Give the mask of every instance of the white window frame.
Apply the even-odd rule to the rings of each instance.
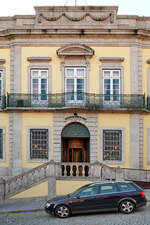
[[[110,103],[108,104],[112,103],[111,104],[115,103],[115,104],[117,103],[118,105],[120,101],[121,85],[121,73],[120,69],[103,69],[103,94],[105,95],[105,79],[110,79],[110,99],[107,100],[106,98],[108,97],[106,96],[104,96],[104,102],[105,104]],[[114,100],[113,90],[114,92],[113,85],[113,81],[114,79],[118,79],[119,81],[119,93],[116,95],[120,95],[118,97],[118,99]],[[119,72],[119,76],[115,76],[114,73],[115,72]],[[111,74],[109,75],[105,75],[105,72],[109,72]],[[108,95],[109,97],[109,94]]]
[[[123,127],[103,127],[101,128],[100,129],[100,139],[102,140],[100,145],[101,159],[103,163],[105,163],[115,165],[123,165],[125,162],[125,128]],[[103,148],[104,150],[103,142],[104,138],[103,135],[103,131],[105,131],[106,130],[114,131],[118,130],[122,131],[122,156],[121,160],[103,160],[103,153],[104,155]]]
[[[1,75],[0,78],[1,84],[0,97],[0,103],[2,100],[2,98],[4,90],[4,85],[3,87],[4,83],[3,85],[4,81],[3,79],[5,78],[3,78],[4,74],[2,70],[0,70]]]
[[[3,152],[4,154],[3,150],[3,140],[4,142],[3,137],[3,129],[0,129],[2,132],[2,138],[1,136],[0,140],[2,140],[2,143],[0,143],[0,148],[2,148],[1,151],[2,149],[2,154],[1,152],[2,156],[1,158],[0,156],[0,160],[3,160]]]
[[[122,161],[122,130],[118,129],[114,130],[113,128],[113,130],[107,129],[109,130],[105,129],[104,128],[103,132],[103,161]],[[117,133],[119,134],[119,145],[118,147],[118,142],[116,146],[114,145],[115,141],[116,140],[112,139],[110,140],[109,138],[111,144],[112,142],[112,145],[110,147],[114,148],[111,150],[106,150],[104,149],[105,145],[104,143],[106,140],[104,138],[105,138],[104,133],[105,133],[108,132],[114,133],[113,136],[114,137],[115,137],[114,134]],[[117,157],[116,155],[116,153],[118,154],[119,152],[119,156],[120,158],[121,159],[116,159]],[[104,160],[104,156],[105,152],[110,155],[108,156],[106,155]],[[111,159],[111,155],[114,155],[112,156],[116,157],[115,159]],[[121,149],[118,149],[119,148]]]
[[[50,160],[51,146],[51,127],[47,126],[49,127],[45,126],[31,126],[30,128],[30,125],[27,129],[27,138],[28,146],[27,153],[28,151],[27,157],[29,162],[48,162]],[[31,141],[30,136],[30,131],[33,130],[48,130],[48,159],[36,158],[30,158],[30,150],[31,150],[30,148],[31,144],[30,139]]]
[[[6,158],[5,153],[6,149],[4,148],[6,147],[5,144],[6,139],[5,135],[6,131],[5,133],[5,128],[4,127],[0,127],[0,128],[2,131],[2,158],[0,158],[0,162],[6,161],[5,160],[5,156]]]
[[[68,100],[66,95],[66,98],[67,103],[83,103],[84,99],[84,98],[83,96],[83,100],[78,100],[77,97],[77,79],[82,79],[84,80],[84,84],[83,95],[86,91],[86,82],[87,74],[86,67],[82,66],[78,66],[68,67],[66,65],[65,70],[65,92],[66,94],[70,91],[67,90],[67,80],[69,79],[73,79],[74,81],[74,99],[72,100]],[[77,70],[79,69],[83,69],[84,71],[84,75],[77,75]],[[71,76],[72,75],[67,75],[67,70],[69,69],[73,69],[74,71],[73,75]]]
[[[30,76],[31,82],[31,94],[34,94],[33,89],[33,79],[38,79],[38,91],[36,99],[42,101],[46,101],[44,100],[42,100],[41,97],[41,80],[43,79],[47,79],[47,88],[46,86],[47,90],[46,95],[48,94],[48,69],[31,69],[31,78]],[[45,76],[41,75],[43,71],[47,73],[46,74]],[[34,72],[38,72],[38,75],[34,76],[36,75],[33,75]],[[45,100],[47,101],[47,99]]]

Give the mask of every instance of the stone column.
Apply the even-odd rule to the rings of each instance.
[[[49,169],[49,173],[48,184],[48,198],[51,198],[56,196],[56,166],[54,161],[51,161]]]
[[[56,177],[50,177],[48,180],[48,198],[52,198],[56,196]]]

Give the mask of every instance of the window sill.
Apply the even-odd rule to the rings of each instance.
[[[44,163],[50,161],[49,159],[29,159],[28,162],[31,163]]]
[[[114,164],[112,165],[118,164],[116,165],[120,164],[123,164],[124,162],[124,161],[110,160],[103,160],[102,162],[106,164]]]

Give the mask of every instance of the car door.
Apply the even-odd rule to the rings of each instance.
[[[95,186],[93,186],[87,187],[82,190],[68,202],[73,212],[90,212],[95,211],[96,207],[96,197],[99,192],[99,186],[97,185]]]
[[[98,210],[105,210],[116,209],[117,207],[118,202],[119,198],[119,193],[117,187],[114,183],[110,183],[106,184],[101,184],[100,187],[100,194],[96,196],[95,204],[98,206]]]

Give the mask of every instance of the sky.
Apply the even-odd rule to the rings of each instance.
[[[44,6],[65,5],[65,2],[67,6],[75,4],[75,0],[0,0],[2,4],[0,6],[0,17],[5,16],[24,15],[34,15],[35,13],[33,6]],[[110,5],[114,5],[119,7],[118,12],[119,15],[132,15],[145,16],[149,16],[150,18],[150,0],[76,0],[78,6],[79,5]]]

